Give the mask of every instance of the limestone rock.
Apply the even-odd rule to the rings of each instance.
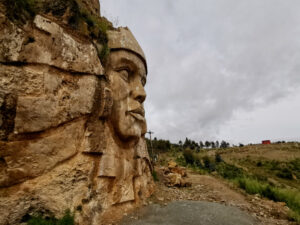
[[[182,177],[186,177],[187,176],[186,169],[182,167],[175,167],[170,169],[171,173],[176,173],[181,175]]]
[[[186,169],[182,167],[179,167],[176,162],[172,161],[168,162],[168,167],[167,167],[163,169],[164,173],[165,184],[169,187],[187,187],[192,185],[183,178],[187,176]]]
[[[168,168],[171,169],[177,167],[177,163],[173,161],[169,161],[168,164]]]
[[[14,61],[18,61],[18,58],[20,53],[22,49],[22,47],[26,37],[25,32],[19,28],[14,24],[7,19],[1,12],[0,15],[0,60],[1,62]]]
[[[167,186],[171,187],[174,186],[181,186],[182,181],[182,177],[179,174],[175,173],[169,173],[166,177],[167,179],[167,183],[166,181]]]
[[[37,96],[19,96],[18,101],[18,105],[16,110],[15,127],[15,133],[35,132],[47,129],[58,125],[79,117],[83,115],[91,113],[93,107],[95,94],[98,82],[97,78],[94,76],[72,76],[53,71],[44,72],[44,94]]]
[[[82,2],[86,7],[92,15],[99,16],[100,14],[100,7],[99,0],[82,0]]]
[[[17,95],[31,95],[35,96],[40,95],[44,92],[44,73],[42,68],[37,66],[22,66],[22,67],[10,65],[1,65],[0,70],[0,81],[1,91],[7,94],[9,93],[13,93]]]
[[[27,179],[36,177],[58,165],[61,162],[75,155],[79,149],[82,138],[82,133],[79,131],[84,129],[84,120],[79,120],[78,122],[72,123],[59,129],[54,133],[51,132],[44,137],[35,137],[37,138],[21,141],[16,141],[5,143],[1,143],[0,152],[0,157],[6,165],[6,168],[0,171],[0,187],[7,186],[21,182]]]
[[[90,74],[99,75],[105,73],[102,66],[96,49],[92,43],[86,43],[78,38],[73,37],[70,35],[61,27],[56,23],[42,16],[37,15],[34,20],[35,27],[30,34],[26,33],[11,22],[6,19],[1,19],[6,17],[0,15],[0,26],[4,27],[0,32],[0,62],[18,62],[35,63],[49,65],[72,72],[86,73]]]

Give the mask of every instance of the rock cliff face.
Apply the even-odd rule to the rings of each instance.
[[[80,33],[66,23],[64,18],[71,18],[70,8],[65,8],[60,19],[51,12],[34,12],[26,22],[14,20],[1,0],[0,21],[0,225],[19,224],[26,221],[30,216],[38,213],[46,216],[61,217],[67,209],[74,213],[76,224],[107,224],[119,219],[125,212],[138,206],[152,193],[154,186],[151,174],[151,166],[144,138],[146,127],[143,105],[146,96],[144,90],[147,70],[145,56],[130,31],[125,28],[114,29],[109,31],[97,30],[97,21],[76,24],[81,26]],[[80,1],[85,8],[85,18],[99,17],[99,2],[94,0]]]

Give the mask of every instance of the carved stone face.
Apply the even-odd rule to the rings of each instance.
[[[112,93],[113,105],[110,120],[115,132],[122,141],[127,141],[136,140],[146,133],[146,124],[143,103],[146,97],[144,86],[146,82],[146,70],[143,61],[135,54],[125,50],[119,50],[110,52],[108,64],[106,72],[110,83]]]

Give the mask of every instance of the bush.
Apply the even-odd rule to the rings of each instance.
[[[196,166],[201,169],[205,168],[204,167],[202,163],[202,159],[201,159],[200,155],[193,155],[194,161],[195,166]]]
[[[194,164],[194,158],[192,150],[188,149],[185,149],[183,153],[184,158],[187,164]]]
[[[175,160],[178,165],[183,166],[185,167],[187,164],[185,158],[182,156],[180,156],[175,159],[177,160]]]
[[[218,152],[215,156],[215,162],[218,163],[223,162],[223,160],[220,154]]]
[[[211,162],[209,157],[208,156],[204,156],[203,158],[204,166],[205,168],[209,169],[210,167]]]
[[[61,219],[51,218],[44,218],[42,215],[32,216],[31,217],[27,223],[29,225],[74,225],[74,216],[68,209],[65,213],[65,214]]]
[[[256,166],[259,167],[261,167],[263,165],[261,161],[260,161],[258,162],[257,162]]]
[[[293,175],[291,171],[289,169],[285,168],[283,169],[277,173],[276,172],[276,176],[280,177],[280,178],[292,180],[293,179]]]
[[[233,165],[231,165],[223,162],[218,164],[217,163],[216,169],[218,173],[219,174],[223,177],[227,179],[233,179],[245,176],[243,170]]]

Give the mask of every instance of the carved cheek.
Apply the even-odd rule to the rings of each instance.
[[[111,81],[112,90],[114,98],[115,101],[119,101],[125,99],[129,96],[130,91],[129,84],[121,78],[117,75],[119,74],[115,74],[115,76],[112,76]]]

